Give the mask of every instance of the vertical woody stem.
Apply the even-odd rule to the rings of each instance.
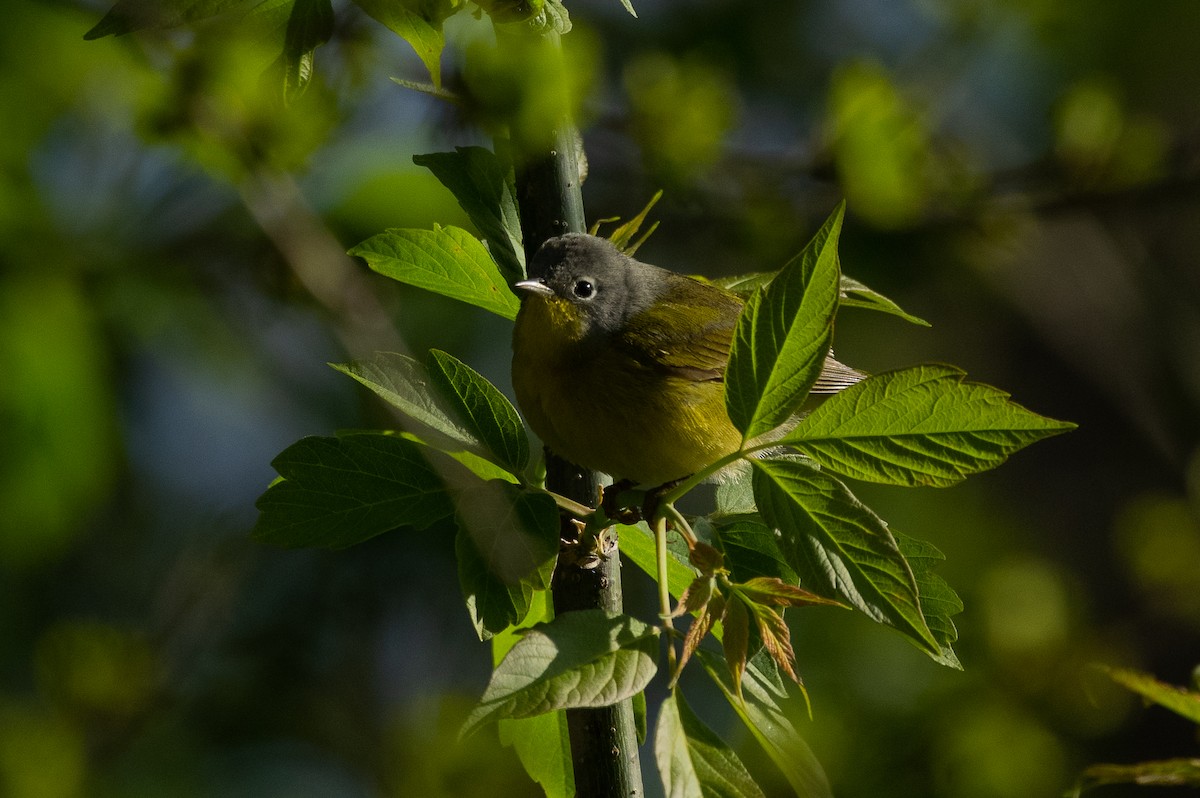
[[[553,143],[531,151],[520,142],[511,142],[517,195],[527,263],[546,239],[569,232],[586,231],[580,182],[578,133],[565,118],[548,140]],[[577,798],[638,798],[644,796],[632,700],[606,707],[566,711]],[[554,614],[587,609],[622,610],[619,554],[615,544],[599,557],[589,557],[571,542],[579,539],[579,530],[564,517],[561,537],[565,541],[552,583]],[[596,505],[601,487],[596,474],[568,463],[547,450],[546,488],[591,507]],[[557,47],[556,40],[546,44]]]

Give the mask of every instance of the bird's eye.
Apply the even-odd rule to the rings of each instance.
[[[593,296],[595,292],[595,288],[592,282],[585,279],[576,281],[572,289],[575,296],[582,299],[587,299]]]

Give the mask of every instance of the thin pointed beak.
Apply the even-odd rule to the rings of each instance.
[[[553,290],[541,279],[527,279],[515,283],[513,287],[531,294],[547,296],[553,295]]]

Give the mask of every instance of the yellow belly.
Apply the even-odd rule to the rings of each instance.
[[[723,384],[716,381],[696,382],[649,369],[626,355],[607,351],[583,360],[568,347],[547,344],[544,335],[533,339],[519,319],[514,345],[513,383],[519,405],[533,431],[557,454],[579,465],[647,485],[658,485],[689,475],[738,448],[742,438],[729,421],[724,407]]]

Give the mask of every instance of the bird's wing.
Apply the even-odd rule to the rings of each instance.
[[[639,313],[631,318],[617,338],[616,345],[644,366],[668,375],[692,381],[718,381],[722,379],[728,362],[733,332],[742,305],[736,298],[719,293],[706,294],[687,303],[676,300],[669,292],[656,302],[652,310]]]
[[[868,374],[846,365],[835,359],[831,349],[826,358],[821,371],[810,392],[814,394],[834,394],[866,378]]]
[[[740,299],[722,292],[704,293],[687,303],[679,301],[669,292],[655,304],[653,311],[636,314],[618,337],[617,345],[642,365],[669,375],[693,381],[719,381],[724,378],[734,331],[742,305]],[[834,394],[866,378],[867,374],[837,361],[830,350],[812,390],[812,394]]]

